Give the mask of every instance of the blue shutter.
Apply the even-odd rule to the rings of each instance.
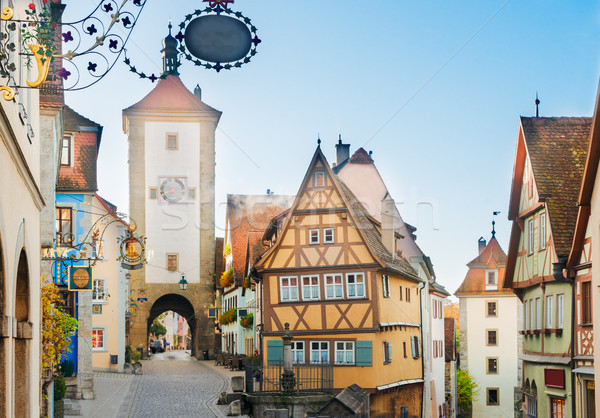
[[[372,366],[372,341],[356,341],[356,366]]]
[[[283,360],[283,340],[268,340],[267,343],[267,359],[269,365],[275,365],[282,364]]]

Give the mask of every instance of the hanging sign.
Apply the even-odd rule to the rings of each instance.
[[[93,291],[93,284],[92,267],[82,267],[76,266],[74,267],[69,267],[69,271],[68,275],[69,279],[68,284],[68,289],[71,291]]]

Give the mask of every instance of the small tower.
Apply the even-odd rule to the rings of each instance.
[[[172,25],[170,21],[168,26],[169,30],[169,34],[164,39],[162,43],[163,47],[161,51],[163,58],[163,68],[162,75],[179,75],[177,69],[179,64],[177,56],[178,54],[177,48],[178,42],[171,34]]]

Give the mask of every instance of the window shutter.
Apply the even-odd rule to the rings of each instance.
[[[283,363],[283,340],[268,340],[267,343],[267,359],[269,365],[275,365]]]
[[[417,337],[411,336],[411,348],[412,356],[413,358],[417,358],[416,355],[416,349],[415,338]]]
[[[388,351],[389,361],[390,363],[392,360],[392,346],[391,342],[387,342],[387,347]]]
[[[372,341],[356,341],[356,366],[372,366]]]
[[[421,356],[421,350],[419,342],[419,337],[414,336],[415,340],[415,341],[417,356],[416,358],[420,358]]]

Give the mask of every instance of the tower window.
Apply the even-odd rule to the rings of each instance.
[[[168,133],[166,137],[166,148],[169,150],[177,150],[178,148],[178,135],[175,133]]]

